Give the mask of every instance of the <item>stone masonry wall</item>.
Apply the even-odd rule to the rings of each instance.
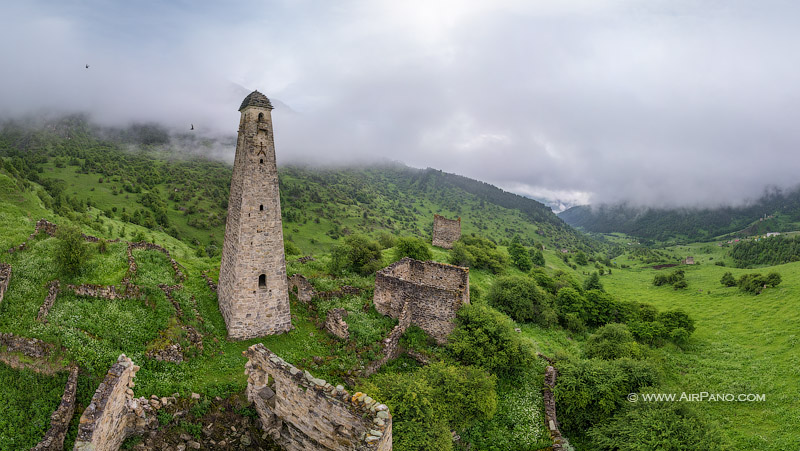
[[[332,309],[328,312],[324,326],[324,329],[331,334],[341,339],[346,340],[349,338],[349,327],[343,318],[347,316],[348,312],[342,308],[335,308],[337,309]]]
[[[433,262],[422,262],[407,257],[379,271],[376,275],[374,302],[375,307],[378,312],[398,319],[407,302],[412,316],[411,322],[424,330],[440,344],[444,344],[455,326],[454,321],[456,313],[461,306],[469,303],[469,268]]]
[[[54,280],[49,283],[48,288],[48,293],[39,310],[37,316],[37,321],[47,323],[47,316],[50,310],[53,306],[59,293],[60,289],[60,283],[58,280]]]
[[[432,243],[434,246],[451,249],[453,245],[461,236],[461,217],[455,220],[451,220],[439,215],[434,215],[434,222],[432,238]]]
[[[385,364],[390,360],[397,358],[401,352],[401,348],[399,344],[400,339],[411,324],[412,318],[411,309],[407,300],[401,311],[398,324],[392,329],[387,338],[383,340],[382,354],[381,358],[369,364],[364,371],[364,377],[367,377],[375,373]]]
[[[10,282],[12,271],[10,265],[4,263],[0,263],[0,303],[2,303],[4,296]]]
[[[545,409],[545,418],[547,422],[547,426],[553,441],[552,449],[556,451],[569,448],[563,446],[567,443],[560,431],[559,424],[556,415],[556,408],[555,399],[553,391],[555,388],[557,373],[554,367],[550,365],[546,367],[543,394]]]
[[[158,425],[150,403],[144,398],[134,398],[132,388],[134,384],[133,379],[139,368],[128,358],[123,353],[108,372],[104,380],[99,386],[90,403],[80,418],[78,432],[74,447],[74,451],[116,451],[127,437],[140,433],[147,429]]]
[[[19,352],[29,357],[40,358],[49,356],[53,349],[53,345],[35,338],[28,338],[16,336],[10,333],[0,333],[0,346],[6,347],[6,352]]]
[[[267,98],[262,94],[254,92],[246,98],[240,109],[241,114],[230,191],[218,286],[218,302],[230,339],[239,340],[286,332],[292,329],[286,274],[280,200],[274,141],[272,130],[271,107]]]
[[[43,438],[31,451],[59,451],[63,450],[65,438],[72,418],[74,413],[77,388],[78,367],[72,367],[69,374],[62,397],[61,403],[51,416],[51,420],[50,427]]]
[[[301,370],[284,361],[261,344],[251,346],[244,354],[249,358],[246,368],[248,376],[247,397],[254,404],[264,428],[283,449],[289,451],[323,451],[332,450],[387,451],[392,449],[392,418],[386,406],[378,403],[364,393],[349,394],[342,386],[334,387],[322,379],[314,378],[310,373]]]

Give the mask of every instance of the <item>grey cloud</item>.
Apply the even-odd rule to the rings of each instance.
[[[97,121],[112,124],[155,119],[179,130],[191,121],[206,134],[233,134],[243,91],[257,88],[280,103],[274,113],[279,160],[342,163],[394,159],[419,167],[434,167],[491,182],[524,194],[572,203],[585,201],[677,206],[733,204],[758,196],[766,185],[794,186],[797,182],[799,132],[792,122],[798,111],[800,69],[793,57],[800,32],[792,21],[800,8],[788,2],[565,1],[544,2],[505,1],[401,2],[241,2],[227,8],[210,2],[163,5],[155,2],[113,8],[97,0],[57,6],[42,2],[0,7],[0,39],[18,44],[0,48],[0,113],[8,115],[47,110],[88,110]]]

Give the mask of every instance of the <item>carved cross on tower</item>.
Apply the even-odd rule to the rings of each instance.
[[[262,155],[262,154],[266,156],[266,154],[264,150],[264,143],[262,142],[258,145],[260,146],[257,155]]]

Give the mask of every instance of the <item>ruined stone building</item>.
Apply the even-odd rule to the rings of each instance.
[[[392,417],[387,406],[379,403],[366,394],[358,392],[351,395],[342,385],[334,386],[322,379],[315,378],[307,371],[303,371],[285,361],[261,344],[251,346],[244,354],[248,357],[246,372],[248,376],[247,397],[254,404],[263,428],[286,451],[390,451],[392,447]]]
[[[285,332],[291,328],[277,170],[271,116],[272,107],[269,98],[255,90],[245,98],[239,109],[241,113],[230,194],[218,289],[219,306],[226,323],[229,338],[240,340]]]
[[[438,215],[434,215],[434,222],[432,238],[432,244],[435,246],[450,249],[452,248],[454,243],[461,237],[461,217],[455,220],[451,220],[437,214]]]
[[[395,263],[377,272],[374,293],[374,304],[377,312],[399,319],[405,306],[411,313],[411,323],[418,326],[430,335],[440,344],[444,344],[455,326],[454,320],[457,312],[462,305],[469,303],[469,268],[429,261],[423,262],[406,257]]]

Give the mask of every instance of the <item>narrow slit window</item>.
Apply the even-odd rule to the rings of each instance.
[[[259,288],[266,288],[266,276],[265,274],[261,274],[259,277],[259,279],[258,284]]]
[[[261,206],[260,204],[260,211],[263,211],[264,209],[263,203]]]
[[[264,164],[264,162],[263,158],[261,159],[260,160],[260,164]]]

